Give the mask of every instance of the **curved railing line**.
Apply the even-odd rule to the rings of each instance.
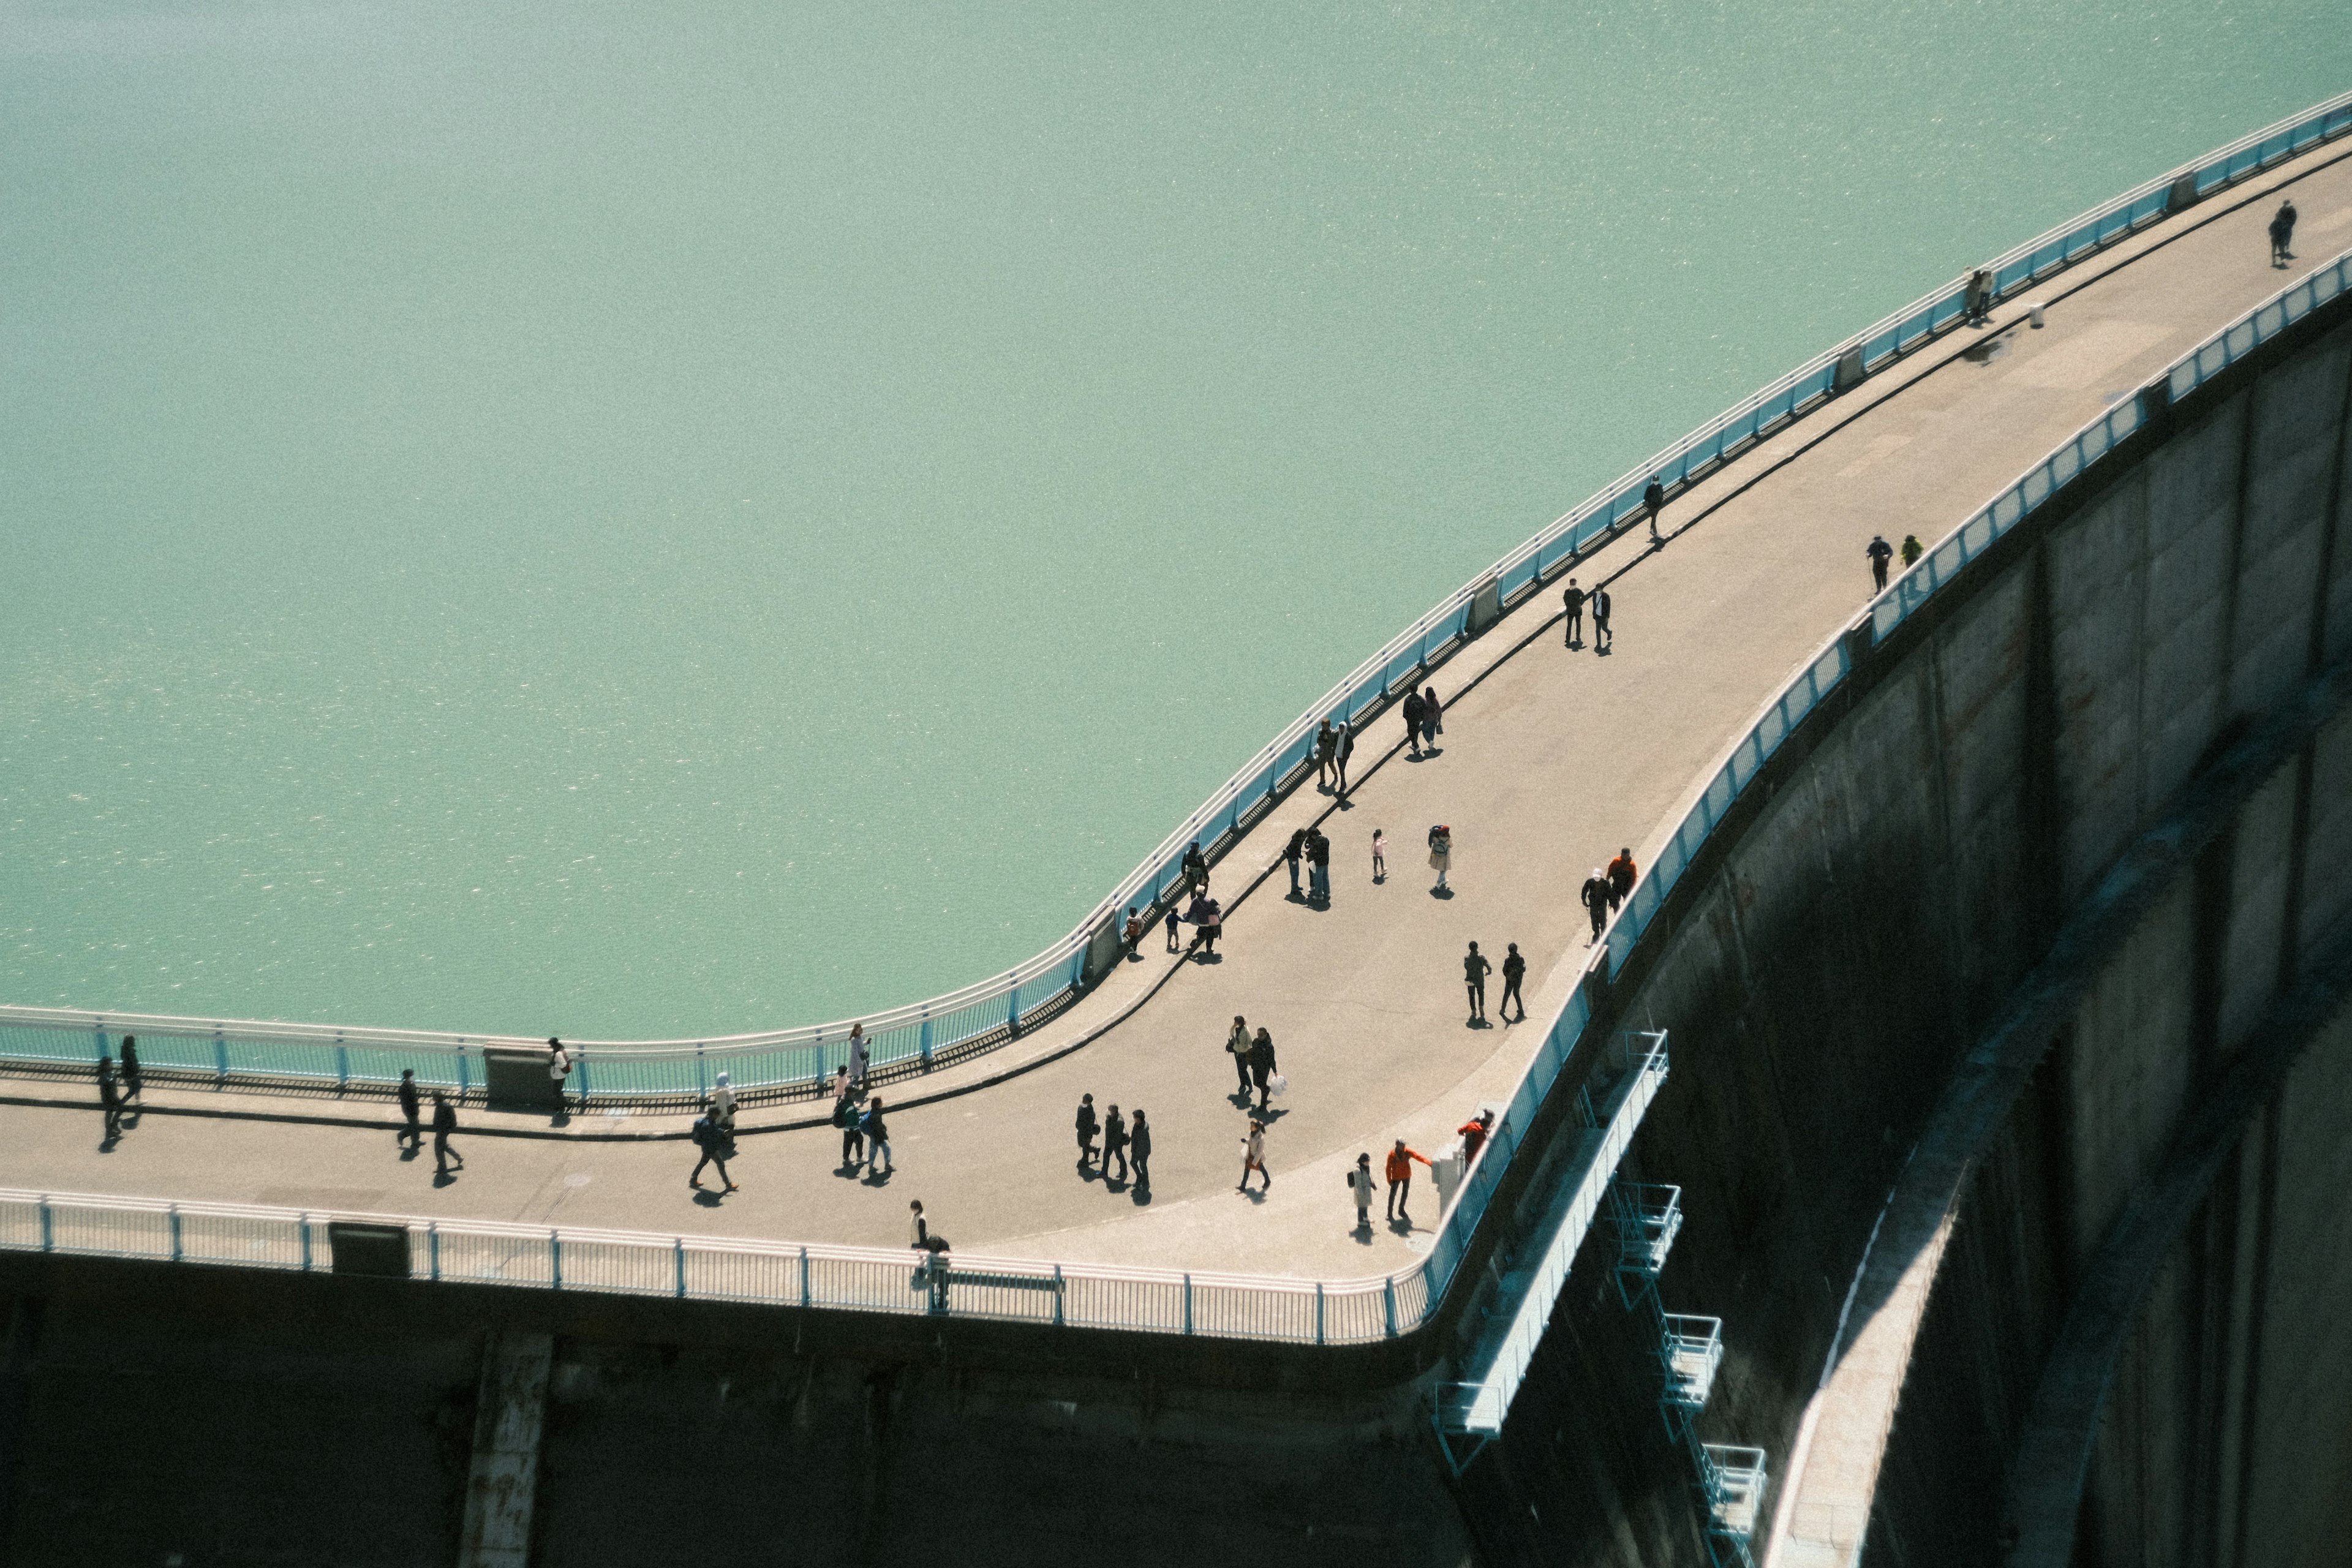
[[[1499,614],[1596,543],[1610,539],[1641,515],[1640,490],[1655,473],[1672,494],[1768,436],[1804,410],[1952,326],[1965,309],[1966,273],[1801,365],[1618,478],[1452,593],[1327,691],[1195,810],[1066,936],[1012,969],[930,999],[833,1023],[729,1036],[635,1041],[572,1040],[605,1097],[673,1096],[703,1089],[713,1059],[790,1055],[791,1061],[742,1064],[740,1087],[811,1082],[836,1065],[852,1026],[863,1027],[877,1067],[922,1060],[996,1035],[1017,1036],[1028,1016],[1083,987],[1090,952],[1128,905],[1163,910],[1184,848],[1197,838],[1213,856],[1302,775],[1316,729],[1325,718],[1356,721],[1382,710],[1398,679],[1476,631],[1470,620],[1485,595]],[[2352,129],[2352,91],[2264,128],[2125,193],[1990,262],[1996,300],[2227,184]],[[354,1048],[459,1058],[486,1046],[528,1045],[520,1037],[108,1013],[83,1009],[0,1007],[0,1055],[8,1029],[101,1032],[111,1026],[166,1040],[219,1042],[224,1065],[231,1044],[335,1049],[347,1081]],[[397,1076],[390,1065],[362,1062],[357,1076],[369,1082]],[[695,1065],[694,1081],[659,1068]]]
[[[1440,1307],[1486,1212],[1591,1019],[1591,970],[1618,973],[1695,854],[1778,748],[1849,670],[1853,632],[1842,626],[1729,748],[1549,1024],[1479,1159],[1469,1168],[1422,1260],[1401,1271],[1339,1281],[969,1256],[953,1260],[942,1282],[898,1250],[394,1215],[350,1216],[398,1226],[426,1242],[432,1279],[1006,1321],[1315,1344],[1365,1343],[1414,1331]],[[321,1266],[314,1224],[345,1217],[337,1212],[0,1189],[0,1248],[312,1270]],[[2000,538],[2147,423],[2146,393],[2085,426],[1972,515],[1871,604],[1873,647]],[[2168,366],[2162,379],[2167,404],[2179,403],[2246,353],[2352,289],[2352,249],[2283,289]],[[731,1260],[756,1270],[751,1278],[720,1266]]]

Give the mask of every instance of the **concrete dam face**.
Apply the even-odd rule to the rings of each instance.
[[[441,1274],[438,1228],[429,1279],[314,1263],[306,1217],[299,1267],[184,1264],[200,1225],[246,1223],[226,1203],[75,1210],[0,1188],[0,1561],[526,1564],[1260,1562],[1290,1564],[2223,1564],[2352,1563],[2337,1500],[2352,1494],[2352,262],[2212,282],[2227,234],[2262,225],[2279,187],[2200,207],[2196,179],[2150,189],[2129,258],[2074,286],[2029,258],[2006,322],[1962,339],[1931,302],[1916,334],[1822,361],[1820,386],[1676,482],[1695,530],[1745,497],[1788,508],[1899,466],[1935,493],[1882,523],[1934,543],[1890,588],[1832,612],[1786,692],[1699,784],[1617,924],[1561,961],[1555,1088],[1518,1100],[1459,1189],[1486,1205],[1422,1296],[1358,1289],[1352,1338],[1309,1264],[1294,1264],[1294,1327],[1194,1330],[1194,1274],[1181,1274],[1181,1322],[1065,1319],[1065,1263],[962,1278],[1014,1305],[951,1312],[936,1255],[874,1251],[872,1310],[801,1294],[688,1295],[689,1248],[763,1243],[511,1225],[513,1279]],[[1462,615],[1462,645],[1502,626],[1508,661],[1560,656],[1556,582],[1611,549],[1672,561],[1634,511]],[[2037,395],[2036,416],[2080,433],[1961,525],[1974,470],[1948,464]],[[596,1245],[656,1266],[652,1287],[598,1289]],[[2187,298],[2190,353],[2126,312]],[[2041,339],[2044,304],[2096,284],[2109,292]],[[2352,220],[2352,163],[2328,187]],[[2345,162],[2321,146],[2294,181]],[[1966,379],[2012,353],[2008,381]]]

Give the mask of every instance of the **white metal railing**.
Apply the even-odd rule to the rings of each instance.
[[[1864,375],[1953,326],[1966,305],[1964,274],[1819,355],[1631,469],[1454,591],[1348,675],[1235,773],[1059,942],[1009,971],[940,996],[835,1023],[699,1040],[573,1042],[581,1088],[609,1100],[701,1095],[722,1067],[738,1088],[818,1083],[845,1059],[852,1025],[862,1026],[873,1065],[930,1064],[937,1054],[1016,1035],[1024,1020],[1084,984],[1090,949],[1129,906],[1157,907],[1181,885],[1181,856],[1196,838],[1213,852],[1300,775],[1324,719],[1357,721],[1381,709],[1399,679],[1470,635],[1473,607],[1489,591],[1507,605],[1642,514],[1641,491],[1654,473],[1672,490],[1752,445],[1841,387],[1841,365]],[[528,1042],[446,1033],[0,1006],[0,1059],[89,1060],[105,1034],[136,1033],[150,1066],[215,1073],[384,1084],[409,1068],[427,1086],[465,1089],[479,1079],[483,1047]],[[2116,197],[1992,260],[1996,298],[2068,265],[2204,195],[2352,129],[2352,92],[2269,126]]]

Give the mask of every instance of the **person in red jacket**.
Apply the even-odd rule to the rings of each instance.
[[[1630,895],[1637,878],[1637,870],[1630,847],[1622,847],[1618,857],[1609,862],[1606,872],[1610,891],[1610,906],[1614,910]]]
[[[1425,1156],[1408,1148],[1402,1139],[1398,1139],[1386,1159],[1384,1170],[1388,1192],[1388,1217],[1391,1220],[1402,1218],[1411,1220],[1406,1209],[1412,1176],[1412,1163],[1417,1161],[1425,1166],[1433,1163]]]
[[[1475,1163],[1479,1152],[1489,1136],[1492,1121],[1492,1112],[1483,1112],[1457,1130],[1464,1139],[1464,1163],[1465,1172]]]

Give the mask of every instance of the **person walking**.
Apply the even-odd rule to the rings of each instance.
[[[1511,1023],[1510,1007],[1515,999],[1519,1007],[1517,1021],[1525,1022],[1526,1013],[1521,988],[1526,970],[1526,962],[1514,942],[1507,944],[1507,956],[1502,964],[1501,971],[1504,977],[1504,988],[1498,1012],[1507,1024]]]
[[[1149,1163],[1151,1151],[1151,1133],[1143,1108],[1139,1107],[1134,1110],[1128,1148],[1133,1163],[1134,1186],[1138,1192],[1148,1192],[1150,1187]]]
[[[1580,900],[1591,916],[1591,936],[1589,944],[1597,943],[1601,937],[1611,908],[1611,887],[1603,871],[1596,867],[1580,889]]]
[[[436,1090],[433,1095],[434,1108],[432,1123],[436,1167],[436,1179],[446,1177],[453,1162],[458,1169],[463,1170],[465,1162],[451,1145],[450,1139],[458,1127],[455,1110],[442,1092]]]
[[[700,1190],[699,1177],[706,1166],[716,1163],[725,1192],[738,1191],[727,1169],[727,1162],[733,1154],[730,1119],[722,1118],[715,1103],[704,1111],[692,1127],[691,1139],[701,1151],[701,1156],[689,1177],[689,1186]]]
[[[97,1080],[102,1112],[105,1141],[112,1142],[121,1136],[123,1107],[115,1062],[110,1054],[102,1054],[97,1065]]]
[[[1171,900],[1165,916],[1166,952],[1172,954],[1180,952],[1180,913]]]
[[[1195,839],[1190,843],[1181,859],[1182,870],[1187,881],[1188,889],[1196,895],[1205,895],[1209,886],[1209,869],[1199,841]]]
[[[1331,900],[1329,868],[1331,849],[1330,840],[1318,828],[1309,828],[1305,848],[1310,868],[1310,900],[1328,907]]]
[[[2291,199],[2284,202],[2269,224],[2272,264],[2275,267],[2284,267],[2292,259],[2291,244],[2293,231],[2297,220],[2297,212]]]
[[[1262,1026],[1256,1032],[1249,1051],[1249,1074],[1258,1098],[1257,1110],[1262,1113],[1268,1110],[1270,1095],[1268,1087],[1270,1079],[1276,1070],[1276,1058],[1275,1047],[1268,1030]]]
[[[573,1066],[572,1057],[558,1037],[551,1037],[547,1043],[549,1049],[548,1070],[556,1108],[560,1112],[566,1108],[566,1085]]]
[[[1384,883],[1386,877],[1384,830],[1376,828],[1371,841],[1371,858],[1372,879],[1376,884]]]
[[[1915,533],[1906,533],[1900,549],[1900,558],[1906,570],[1915,564],[1924,552],[1924,548]]]
[[[1200,901],[1199,937],[1202,953],[1213,956],[1215,942],[1222,936],[1222,906],[1216,899],[1204,896]]]
[[[1377,1184],[1370,1164],[1370,1157],[1368,1152],[1360,1153],[1356,1166],[1345,1175],[1345,1181],[1354,1201],[1357,1214],[1356,1231],[1365,1233],[1370,1230],[1369,1213]]]
[[[853,1023],[846,1047],[846,1061],[853,1088],[862,1092],[866,1087],[869,1070],[869,1056],[868,1044],[864,1035],[862,1022]]]
[[[731,1089],[730,1077],[727,1071],[721,1071],[716,1075],[715,1087],[712,1098],[715,1113],[723,1121],[731,1123],[735,1116],[736,1098]]]
[[[1411,756],[1417,761],[1421,755],[1420,740],[1423,723],[1423,700],[1418,691],[1409,689],[1402,705],[1402,710]]]
[[[1317,764],[1318,788],[1328,785],[1332,781],[1337,751],[1338,738],[1328,717],[1321,721],[1314,743],[1314,753]]]
[[[1289,875],[1289,896],[1293,900],[1301,898],[1300,880],[1300,868],[1309,831],[1309,827],[1302,826],[1294,830],[1286,843],[1283,855]]]
[[[1344,799],[1349,790],[1348,769],[1355,742],[1351,725],[1344,721],[1339,725],[1335,762],[1337,795]]]
[[[889,1135],[884,1117],[884,1101],[877,1096],[869,1103],[862,1121],[862,1130],[866,1142],[866,1162],[869,1173],[877,1173],[886,1177],[892,1173],[894,1168],[889,1142]]]
[[[1443,893],[1448,891],[1447,879],[1450,868],[1452,845],[1450,826],[1442,824],[1433,826],[1428,834],[1429,863],[1438,875],[1433,893]]]
[[[1964,324],[1982,326],[1989,319],[1992,300],[1992,276],[1990,269],[1980,268],[1972,271],[1966,284],[1963,321]]]
[[[1246,1193],[1250,1173],[1255,1170],[1264,1181],[1264,1191],[1270,1192],[1271,1179],[1265,1163],[1265,1123],[1254,1117],[1249,1122],[1247,1134],[1244,1141],[1244,1163],[1237,1191]]]
[[[1588,599],[1593,625],[1593,643],[1596,655],[1606,654],[1613,649],[1613,637],[1610,625],[1612,604],[1612,597],[1605,587],[1596,587]]]
[[[1637,879],[1636,866],[1629,847],[1621,847],[1619,855],[1609,862],[1605,872],[1610,887],[1610,904],[1612,910],[1620,907],[1630,895]]]
[[[142,1068],[134,1036],[127,1035],[122,1039],[120,1053],[121,1088],[126,1107],[131,1100],[140,1100],[143,1110],[143,1082]]]
[[[1109,1107],[1104,1124],[1104,1139],[1101,1173],[1106,1182],[1111,1179],[1111,1164],[1116,1159],[1119,1167],[1119,1180],[1129,1180],[1131,1173],[1127,1152],[1129,1138],[1125,1120],[1115,1102]]]
[[[1893,549],[1882,536],[1874,534],[1865,550],[1874,579],[1874,590],[1883,592],[1887,583],[1889,564],[1894,552]]]
[[[1244,1101],[1251,1092],[1249,1064],[1252,1037],[1243,1016],[1235,1015],[1224,1048],[1232,1056],[1237,1074],[1239,1093]]]
[[[1570,577],[1563,596],[1566,648],[1573,650],[1582,647],[1582,625],[1586,595],[1574,577]]]
[[[1434,1169],[1432,1162],[1417,1152],[1408,1148],[1403,1140],[1397,1139],[1383,1165],[1387,1184],[1388,1218],[1411,1220],[1407,1211],[1413,1161]]]
[[[1436,749],[1436,739],[1443,734],[1442,713],[1443,710],[1434,684],[1425,687],[1423,696],[1423,752],[1433,752]]]
[[[1647,518],[1650,540],[1653,543],[1661,542],[1658,528],[1659,520],[1665,500],[1665,493],[1658,475],[1653,474],[1643,492],[1643,503]]]
[[[1075,1128],[1079,1154],[1077,1168],[1082,1172],[1088,1170],[1094,1159],[1094,1143],[1099,1128],[1091,1094],[1084,1094],[1076,1113]]]
[[[856,1089],[847,1082],[845,1067],[837,1078],[836,1095],[832,1115],[833,1124],[842,1131],[842,1155],[839,1170],[854,1173],[864,1163],[864,1137]]]
[[[419,1093],[412,1069],[404,1069],[397,1090],[398,1100],[405,1124],[396,1142],[421,1152],[423,1145]]]
[[[1471,1022],[1484,1022],[1484,997],[1486,978],[1492,969],[1492,964],[1479,951],[1477,943],[1474,941],[1469,943],[1464,962],[1465,981],[1468,994]]]

